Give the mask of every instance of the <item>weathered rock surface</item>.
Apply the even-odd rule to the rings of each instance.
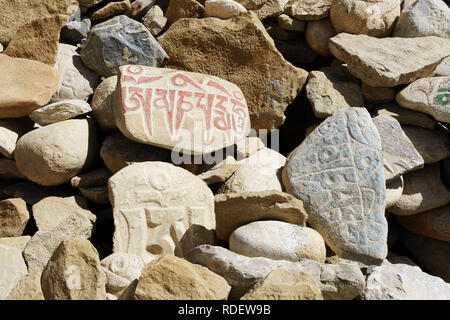
[[[30,217],[29,213],[26,206],[26,202],[19,198],[13,198],[0,201],[0,237],[17,237],[22,236],[22,234]]]
[[[308,21],[305,34],[308,44],[311,48],[322,56],[328,56],[331,54],[328,43],[328,40],[336,35],[336,32],[330,20],[331,19],[324,19],[317,21]]]
[[[41,287],[41,277],[42,271],[34,271],[27,274],[21,278],[10,292],[6,298],[6,300],[44,300],[44,298]]]
[[[399,122],[403,125],[412,125],[424,128],[430,129],[434,128],[435,124],[435,120],[430,116],[423,113],[407,109],[401,107],[396,104],[389,104],[381,107],[377,109],[376,114],[379,115],[381,114],[388,115],[395,118]]]
[[[240,166],[240,165],[232,156],[228,156],[222,161],[216,164],[210,165],[205,165],[200,167],[196,174],[200,178],[208,184],[208,185],[214,183],[218,182],[222,182],[228,179]]]
[[[356,262],[346,261],[331,264],[327,263],[322,265],[320,279],[320,288],[323,294],[324,300],[351,300],[357,297],[365,287],[365,278]]]
[[[20,118],[16,119],[0,119],[0,151],[6,158],[14,159],[14,153],[16,146],[17,141],[22,135],[26,133],[32,129],[34,125],[32,121],[28,118]]]
[[[27,266],[22,256],[22,251],[16,248],[3,245],[0,245],[0,299],[4,300],[15,286],[19,282],[21,278],[27,274]]]
[[[161,32],[164,28],[166,26],[167,20],[162,10],[158,5],[154,5],[154,6],[150,8],[142,19],[142,22],[145,27],[150,31],[152,35],[156,36],[161,33]]]
[[[200,18],[204,11],[204,6],[199,2],[195,0],[171,0],[165,14],[168,24],[170,25],[180,19],[185,18]]]
[[[312,20],[320,20],[327,17],[329,13],[330,7],[332,0],[314,0],[298,1],[292,0],[294,1],[289,1],[285,8],[285,12],[291,16],[299,20],[309,21]]]
[[[90,106],[86,101],[82,100],[63,100],[65,101],[56,102],[48,105],[44,107],[38,109],[32,112],[29,116],[35,122],[42,126],[49,124],[66,120],[88,113],[92,110]]]
[[[103,131],[110,132],[117,130],[113,112],[113,95],[115,91],[117,84],[117,76],[112,76],[102,81],[95,90],[92,100],[91,105],[92,111],[91,115],[96,121],[99,126]]]
[[[91,21],[106,20],[125,13],[130,7],[130,0],[123,0],[125,1],[116,2],[112,2],[108,3],[103,7],[93,12],[89,17]]]
[[[359,107],[337,111],[310,134],[289,156],[283,172],[283,181],[287,191],[302,200],[308,215],[308,221],[314,229],[320,232],[328,246],[341,257],[373,264],[381,263],[387,254],[387,224],[384,214],[385,198],[386,190],[380,136],[366,109]]]
[[[246,8],[239,3],[233,0],[206,0],[204,6],[204,13],[205,17],[216,17],[222,19],[229,19],[242,13],[247,12]]]

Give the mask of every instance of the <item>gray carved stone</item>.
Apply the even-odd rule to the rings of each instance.
[[[312,132],[289,156],[283,172],[283,180],[288,192],[302,200],[309,217],[308,221],[314,229],[320,232],[328,246],[340,257],[354,260],[369,264],[380,264],[387,254],[387,222],[384,215],[386,191],[380,138],[377,130],[367,110],[363,108],[350,108],[337,111]]]
[[[380,136],[384,158],[388,165],[385,165],[385,176],[387,183],[410,171],[417,169],[423,168],[424,164],[424,160],[404,132],[399,122],[394,118],[387,115],[380,115],[372,119],[378,130]]]

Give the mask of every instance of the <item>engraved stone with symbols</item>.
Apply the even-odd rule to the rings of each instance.
[[[115,94],[114,111],[117,126],[124,135],[130,139],[142,143],[154,145],[168,149],[183,150],[183,153],[198,154],[209,153],[224,148],[245,137],[250,129],[249,113],[246,102],[241,90],[234,84],[216,77],[202,74],[175,70],[131,65],[120,67],[119,81]]]
[[[124,168],[109,179],[109,195],[113,208],[115,228],[113,252],[122,252],[138,255],[147,263],[161,256],[172,255],[183,257],[185,253],[200,244],[215,242],[215,230],[214,197],[206,183],[186,170],[167,163],[153,161],[138,163]]]
[[[386,191],[380,136],[365,108],[350,108],[337,111],[312,132],[289,156],[283,174],[283,180],[288,192],[302,200],[309,217],[308,221],[314,229],[320,232],[328,246],[340,257],[354,260],[369,264],[380,264],[387,254],[387,222],[384,215]]]

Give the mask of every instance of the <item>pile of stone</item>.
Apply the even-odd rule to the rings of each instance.
[[[450,299],[450,8],[442,0],[135,0],[113,1],[91,0],[34,0],[0,0],[0,299],[16,300],[93,299],[97,300],[196,299],[294,299],[299,300]]]

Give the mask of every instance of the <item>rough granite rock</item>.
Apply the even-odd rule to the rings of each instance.
[[[296,0],[292,0],[287,3],[284,12],[293,17],[299,20],[305,21],[320,20],[325,18],[328,16],[332,0],[304,0],[300,1]]]
[[[307,72],[285,61],[275,46],[273,41],[267,33],[256,15],[252,12],[226,20],[214,18],[180,20],[175,23],[158,39],[161,45],[170,57],[169,67],[189,71],[214,75],[236,84],[243,92],[248,105],[253,129],[273,129],[278,127],[285,121],[284,110],[291,103],[303,86],[307,77]],[[195,41],[190,34],[196,34]],[[250,51],[243,48],[253,48]]]
[[[112,107],[113,101],[113,94],[116,88],[117,84],[117,76],[112,76],[102,81],[97,87],[92,98],[91,106],[92,110],[91,114],[98,124],[102,131],[111,132],[116,131],[117,127],[115,121]]]
[[[16,248],[4,245],[0,245],[0,299],[4,301],[11,291],[16,285],[20,280],[20,279],[28,273],[26,264],[22,256],[22,251]]]
[[[247,9],[239,3],[233,0],[206,0],[204,6],[204,17],[216,17],[222,19],[228,19],[243,13],[247,12]]]
[[[291,195],[275,190],[270,191],[254,192],[245,192],[225,194],[216,194],[215,199],[216,229],[217,238],[227,241],[234,230],[240,227],[255,221],[264,220],[276,220],[304,226],[308,216],[303,208],[302,202]]]
[[[200,18],[204,11],[204,6],[195,0],[170,0],[169,5],[165,14],[165,16],[169,25],[173,24],[175,22],[180,19],[185,18]]]
[[[92,110],[90,105],[86,101],[82,100],[78,100],[66,100],[58,102],[53,103],[41,108],[37,109],[28,116],[34,121],[40,125],[44,126],[49,124],[66,120],[88,113]]]
[[[421,127],[421,128],[432,129],[435,127],[435,120],[430,116],[426,114],[419,112],[403,108],[396,104],[392,103],[390,104],[384,105],[376,110],[376,115],[385,114],[383,115],[388,115],[395,118],[399,122],[403,125],[411,125]]]
[[[0,237],[17,237],[21,236],[30,218],[30,215],[27,208],[25,201],[19,198],[12,198],[0,201]]]
[[[315,51],[322,56],[327,56],[331,55],[329,47],[328,40],[336,35],[336,32],[329,18],[317,21],[309,21],[307,24],[305,34],[308,45]]]
[[[289,156],[283,172],[283,181],[287,191],[303,201],[308,217],[308,223],[322,235],[327,245],[340,257],[370,264],[380,264],[387,254],[387,224],[384,214],[386,190],[380,136],[366,109],[360,108],[350,108],[337,111],[312,132]]]
[[[437,65],[446,57],[450,55],[450,41],[438,37],[432,36],[413,38],[387,38],[379,39],[363,35],[354,35],[345,33],[341,33],[330,39],[329,43],[331,52],[335,57],[347,64],[349,72],[370,86],[377,87],[393,87],[402,84],[408,84],[420,78],[428,77],[432,75]]]
[[[44,300],[44,298],[41,287],[41,278],[42,272],[37,270],[32,272],[31,272],[22,277],[19,281],[9,293],[5,300]]]
[[[0,153],[7,158],[14,159],[14,152],[16,148],[16,144],[18,139],[24,134],[28,132],[33,129],[34,123],[28,118],[19,118],[15,119],[0,119]]]

